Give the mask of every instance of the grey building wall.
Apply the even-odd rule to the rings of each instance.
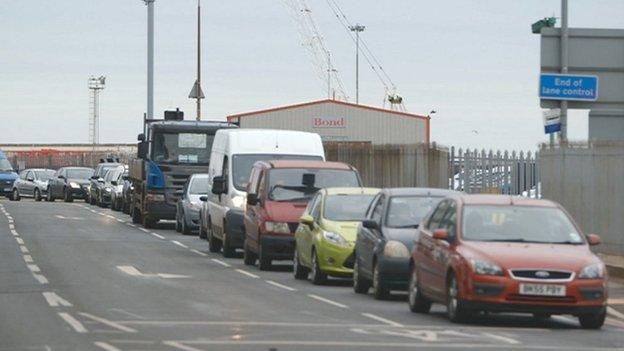
[[[319,133],[325,141],[348,142],[370,142],[374,144],[413,144],[427,142],[428,134],[428,120],[425,116],[419,118],[415,115],[382,111],[352,104],[337,103],[330,101],[312,103],[295,107],[248,114],[243,116],[233,115],[228,118],[238,118],[242,128],[258,128],[295,130]]]

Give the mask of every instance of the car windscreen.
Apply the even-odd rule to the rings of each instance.
[[[66,172],[67,175],[66,178],[71,179],[88,179],[94,174],[94,170],[90,169],[67,169]]]
[[[567,215],[558,208],[530,206],[498,205],[465,205],[463,212],[463,225],[462,236],[463,240],[509,242],[523,242],[557,244],[581,244],[585,242]]]
[[[324,209],[324,217],[329,220],[336,221],[362,221],[365,217],[366,211],[375,195],[371,195],[361,194],[353,195],[330,195],[325,198]]]
[[[190,184],[189,191],[190,194],[199,195],[203,195],[208,194],[209,185],[208,182],[208,177],[206,176],[203,176],[199,177],[194,177]]]
[[[152,153],[152,160],[159,163],[184,164],[208,164],[209,162],[214,136],[206,133],[158,133],[153,136]]]
[[[13,168],[9,161],[6,159],[0,159],[0,172],[12,172],[13,170]]]
[[[386,220],[386,226],[393,228],[417,228],[424,216],[441,201],[442,197],[426,196],[394,196],[390,198]]]
[[[232,178],[234,187],[240,191],[246,191],[246,188],[249,181],[251,170],[254,164],[259,161],[280,160],[323,160],[322,156],[296,155],[287,155],[265,154],[236,154],[232,156]]]
[[[356,171],[350,170],[322,169],[290,168],[288,169],[273,169],[269,171],[269,184],[268,199],[275,201],[307,201],[319,190],[323,188],[334,187],[360,187],[361,185]]]
[[[50,179],[54,176],[55,172],[54,170],[36,170],[38,171],[34,171],[38,180],[46,181]]]
[[[106,176],[107,171],[118,166],[117,164],[113,164],[109,165],[101,165],[98,171],[98,177],[102,178]]]

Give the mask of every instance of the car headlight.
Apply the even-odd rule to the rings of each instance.
[[[74,182],[70,182],[70,187],[76,189],[80,188],[80,185],[79,184]]]
[[[274,222],[268,221],[266,222],[265,223],[265,228],[267,232],[279,233],[290,234],[290,229],[288,225],[288,223],[282,222]]]
[[[349,244],[340,234],[328,231],[323,231],[322,234],[324,239],[332,243],[333,244],[340,246],[348,246]]]
[[[603,278],[605,269],[604,264],[600,263],[595,263],[584,267],[581,271],[579,275],[579,279],[596,279]]]
[[[384,248],[383,254],[387,257],[400,258],[406,258],[410,257],[410,253],[407,247],[402,242],[392,240],[387,242]]]
[[[476,274],[481,275],[485,275],[502,276],[503,274],[501,267],[491,262],[486,261],[471,259],[470,261],[473,269]]]
[[[243,196],[233,196],[231,200],[233,206],[237,208],[244,209],[245,201],[245,197]]]

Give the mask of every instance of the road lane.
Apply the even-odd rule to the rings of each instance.
[[[375,301],[372,297],[353,294],[348,281],[331,281],[329,287],[293,280],[289,265],[278,265],[275,271],[264,272],[243,265],[241,259],[227,259],[207,252],[207,243],[192,236],[182,236],[169,229],[169,225],[145,232],[126,224],[130,218],[118,213],[97,209],[81,204],[20,202],[14,203],[2,201],[40,270],[49,280],[49,287],[31,298],[39,301],[33,313],[44,314],[58,325],[60,319],[41,293],[51,291],[72,305],[64,306],[53,298],[65,312],[85,327],[87,339],[77,333],[68,338],[101,348],[160,350],[185,349],[214,350],[265,349],[272,345],[281,348],[343,350],[374,348],[436,347],[452,349],[464,343],[477,348],[489,348],[493,345],[501,345],[505,348],[551,348],[555,346],[614,349],[624,343],[619,329],[607,325],[603,331],[581,331],[575,323],[558,319],[537,323],[531,317],[503,316],[483,318],[469,325],[451,325],[443,316],[444,308],[436,306],[431,315],[416,315],[409,312],[402,296],[389,301]],[[1,240],[14,240],[12,250],[26,273],[30,275],[21,253],[5,222]],[[128,274],[120,271],[119,266],[134,267],[140,274]],[[0,349],[5,346],[4,339],[0,339]]]

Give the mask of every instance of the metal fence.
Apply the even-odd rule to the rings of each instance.
[[[470,193],[485,193],[496,194],[525,195],[539,197],[540,188],[539,164],[537,160],[539,156],[537,152],[519,152],[474,150],[451,147],[448,163],[449,175],[449,188]]]
[[[127,163],[132,158],[136,156],[136,152],[125,150],[112,150],[106,151],[70,151],[48,150],[24,151],[7,151],[6,154],[13,166],[19,169],[32,168],[42,168],[57,169],[65,166],[94,167],[99,163],[101,158],[113,157],[118,158],[120,162]]]
[[[344,162],[355,166],[359,171],[365,186],[378,187],[424,187],[447,188],[446,176],[448,172],[448,150],[438,147],[434,144],[384,145],[372,145],[368,143],[338,143],[328,142],[324,144],[327,160]]]
[[[577,222],[585,233],[595,233],[601,235],[604,244],[595,247],[595,251],[616,255],[624,256],[624,142],[604,142],[599,142],[568,144],[564,147],[543,145],[540,154],[541,175],[544,197],[558,202],[563,205]]]

